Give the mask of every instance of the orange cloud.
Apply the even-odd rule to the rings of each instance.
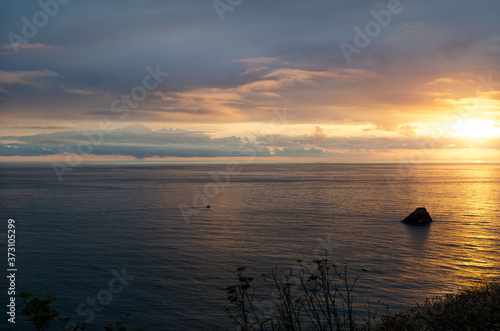
[[[339,68],[322,71],[318,71],[290,68],[283,68],[273,69],[265,68],[266,73],[260,73],[254,81],[233,87],[223,88],[218,87],[210,88],[196,88],[182,92],[159,92],[155,93],[164,103],[159,107],[167,113],[166,117],[173,119],[187,119],[202,115],[208,119],[230,121],[256,120],[263,119],[263,114],[268,113],[270,109],[274,109],[285,104],[284,94],[302,90],[305,86],[317,83],[336,82],[353,82],[359,80],[377,77],[376,73],[367,70],[357,69],[343,69]],[[242,63],[268,63],[278,61],[278,59],[270,58],[243,59]]]
[[[451,78],[443,77],[444,78],[439,78],[435,79],[432,81],[424,84],[424,86],[428,86],[438,84],[444,83],[445,84],[454,84],[452,85],[459,84],[464,84],[477,83],[476,81],[472,80],[459,80]]]

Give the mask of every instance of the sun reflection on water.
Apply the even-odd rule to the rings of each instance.
[[[499,186],[494,184],[498,179],[498,168],[480,165],[470,165],[466,166],[441,166],[441,172],[435,172],[432,176],[433,185],[427,181],[425,192],[432,192],[432,203],[427,205],[435,214],[435,221],[429,229],[425,244],[430,259],[441,266],[444,271],[437,282],[444,287],[433,290],[435,295],[452,292],[461,287],[487,279],[500,277],[500,246],[499,242],[500,234],[498,223],[498,211],[497,207],[500,200]],[[419,238],[425,238],[412,229],[408,229],[414,242]],[[429,200],[422,197],[422,191],[414,196],[415,200]],[[424,182],[430,178],[413,178],[417,182]],[[417,171],[416,177],[425,174]],[[429,173],[424,176],[429,177]]]

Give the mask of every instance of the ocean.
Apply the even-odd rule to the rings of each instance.
[[[223,310],[228,306],[225,286],[237,284],[236,268],[244,265],[259,287],[259,274],[270,272],[275,267],[289,271],[297,259],[309,261],[327,252],[330,260],[340,266],[346,265],[352,275],[367,268],[354,291],[360,323],[367,297],[382,313],[388,306],[391,311],[412,307],[426,298],[455,291],[462,286],[500,275],[500,164],[494,164],[314,164],[174,163],[87,164],[76,167],[59,182],[50,164],[6,164],[0,165],[1,192],[0,199],[3,233],[0,244],[6,259],[8,219],[14,219],[16,232],[16,292],[29,291],[41,298],[52,291],[57,299],[51,304],[65,316],[94,330],[132,314],[125,323],[130,330],[237,330]],[[426,207],[435,222],[425,227],[411,226],[398,222],[418,207]],[[4,311],[0,325],[1,330],[33,330],[21,313],[22,301],[18,296],[15,325],[8,322]],[[5,308],[8,303],[8,281],[4,278],[1,300]],[[264,286],[259,297],[266,301],[270,295]]]

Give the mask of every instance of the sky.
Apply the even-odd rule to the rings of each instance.
[[[23,1],[5,0],[0,3],[0,161],[54,161],[66,163],[84,161],[195,161],[212,160],[326,162],[497,162],[500,154],[500,2],[493,0],[467,1],[393,0],[389,1],[301,0],[102,0],[98,1],[60,0]]]

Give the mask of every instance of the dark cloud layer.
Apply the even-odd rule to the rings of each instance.
[[[183,157],[189,158],[222,157],[335,157],[339,151],[382,150],[409,150],[454,149],[468,148],[472,142],[468,139],[440,137],[436,138],[416,137],[341,137],[318,134],[318,129],[310,135],[258,135],[251,139],[245,139],[238,137],[212,138],[205,133],[182,130],[163,129],[155,131],[139,125],[112,131],[71,131],[15,137],[11,136],[0,137],[0,156],[41,156],[61,154],[71,154],[105,156],[130,156],[140,159],[148,158]],[[476,148],[500,148],[498,139],[484,139],[475,141]]]
[[[0,141],[9,141],[9,143],[0,144],[0,155],[7,156],[38,156],[62,154],[97,155],[133,156],[138,159],[157,157],[223,157],[246,156],[270,156],[268,149],[236,137],[232,137],[213,139],[203,133],[181,130],[162,129],[154,131],[139,125],[111,131],[92,130],[88,131],[70,131],[47,134],[40,134],[16,137],[12,136],[0,137]]]

